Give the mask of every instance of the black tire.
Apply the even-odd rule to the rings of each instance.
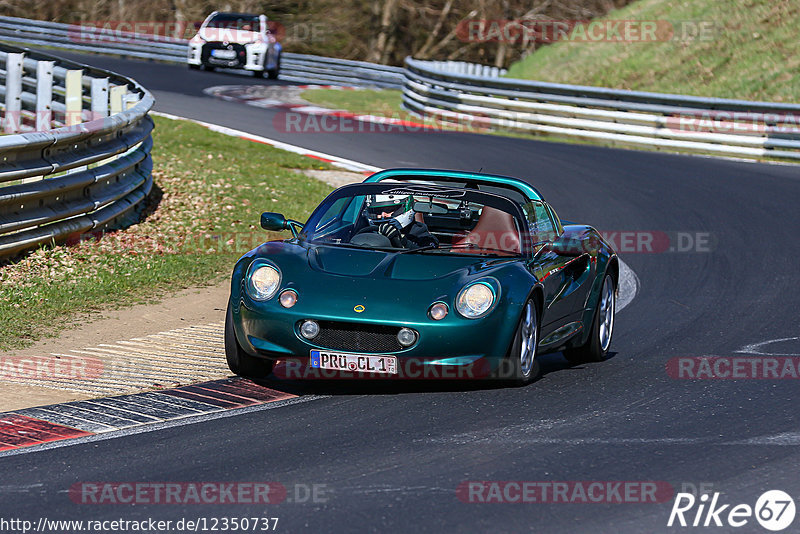
[[[516,330],[511,347],[501,368],[501,378],[505,379],[508,385],[518,387],[527,385],[540,375],[540,365],[536,357],[539,338],[539,324],[537,307],[532,299],[526,302]],[[524,345],[533,346],[530,365],[523,366],[522,350]]]
[[[274,69],[267,70],[268,78],[274,80],[278,78],[280,70],[280,66],[281,62],[280,60],[280,56],[279,56],[276,62],[276,68]]]
[[[575,364],[590,362],[602,362],[607,358],[613,333],[613,325],[614,321],[613,316],[616,304],[616,285],[613,277],[607,274],[604,279],[603,284],[594,315],[592,323],[592,328],[589,337],[584,345],[577,347],[565,349],[562,353],[568,362]],[[604,293],[608,290],[606,284],[610,285],[611,311],[611,319],[610,332],[604,348],[601,338],[601,311]]]
[[[252,378],[262,378],[267,376],[272,372],[274,364],[272,360],[254,357],[246,353],[238,343],[233,326],[232,317],[232,309],[229,303],[226,316],[224,336],[224,343],[227,363],[231,371],[237,375]]]
[[[200,69],[200,65],[190,64],[188,64],[188,68],[191,70],[198,70]]]
[[[215,71],[215,69],[216,67],[209,65],[204,65],[202,66],[205,71],[211,72]]]

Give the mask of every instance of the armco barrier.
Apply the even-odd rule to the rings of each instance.
[[[558,84],[467,74],[443,68],[440,63],[407,58],[403,94],[403,107],[417,115],[435,117],[441,121],[467,122],[492,128],[514,130],[605,141],[622,144],[672,150],[684,150],[734,156],[800,159],[800,104],[788,104],[699,97]]]
[[[0,45],[0,107],[3,111],[3,128],[6,135],[0,136],[0,259],[27,249],[114,224],[128,213],[148,195],[152,187],[151,134],[153,123],[148,114],[154,102],[150,93],[134,81],[114,73],[59,59],[26,49]]]

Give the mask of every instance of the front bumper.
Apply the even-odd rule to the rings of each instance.
[[[201,42],[197,43],[190,43],[187,52],[187,63],[191,65],[205,65],[223,68],[231,68],[242,69],[250,71],[265,71],[265,58],[269,50],[269,46],[263,43],[250,43],[244,45],[244,49],[245,55],[232,60],[218,60],[210,57],[210,51],[204,54],[204,46],[218,47],[219,43],[209,42]]]
[[[452,310],[444,320],[435,321],[422,314],[423,319],[404,321],[397,318],[373,317],[356,320],[354,318],[326,315],[303,309],[299,303],[292,309],[282,308],[276,300],[256,303],[246,298],[233,308],[234,327],[238,341],[244,350],[256,356],[289,362],[288,366],[307,366],[311,350],[327,350],[337,353],[360,354],[379,354],[374,352],[354,351],[317,345],[299,335],[298,326],[304,320],[347,322],[357,325],[379,325],[411,328],[419,334],[416,343],[405,349],[378,353],[397,357],[399,378],[483,378],[497,370],[507,353],[519,318],[497,309],[484,318],[472,320],[463,318]],[[391,378],[395,375],[380,375]]]

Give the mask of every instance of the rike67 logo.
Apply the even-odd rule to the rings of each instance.
[[[711,496],[704,494],[697,498],[692,493],[678,493],[675,498],[667,526],[695,527],[726,526],[737,528],[752,524],[753,517],[761,527],[771,531],[782,531],[793,523],[796,513],[795,501],[788,494],[780,490],[770,490],[762,494],[757,500],[754,507],[747,504],[737,504],[723,503],[720,498],[720,493],[716,492]]]

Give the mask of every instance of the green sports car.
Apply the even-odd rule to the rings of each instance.
[[[305,224],[268,212],[261,215],[261,226],[267,230],[291,230],[292,238],[266,242],[241,257],[234,267],[225,330],[226,360],[234,373],[255,378],[268,376],[280,360],[283,374],[296,377],[495,378],[521,386],[539,374],[538,355],[561,350],[569,362],[600,361],[607,357],[612,337],[619,268],[616,253],[592,226],[563,223],[538,191],[520,179],[480,173],[441,170],[389,169],[374,174],[361,183],[338,188],[322,201]]]

